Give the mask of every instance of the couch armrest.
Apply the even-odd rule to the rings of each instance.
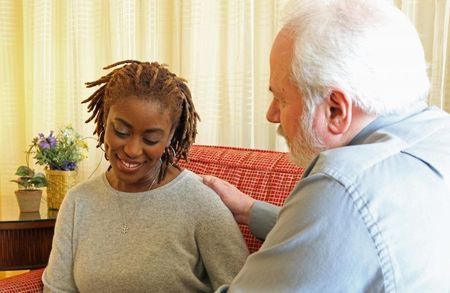
[[[25,292],[30,293],[39,292],[43,292],[43,284],[41,279],[44,268],[35,270],[22,274],[6,278],[0,280],[0,292],[5,293],[10,293]]]

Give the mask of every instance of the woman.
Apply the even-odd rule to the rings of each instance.
[[[104,146],[105,156],[110,161],[110,167],[105,173],[73,188],[65,198],[58,215],[51,255],[43,277],[45,290],[49,292],[211,292],[224,283],[229,283],[241,268],[248,254],[242,235],[230,212],[222,203],[217,195],[204,186],[197,175],[176,165],[180,158],[186,159],[196,134],[196,123],[199,118],[195,111],[190,92],[185,82],[160,64],[127,60],[110,65],[106,69],[123,65],[96,81],[87,83],[88,87],[103,85],[84,102],[92,113],[87,122],[94,119],[100,147]]]

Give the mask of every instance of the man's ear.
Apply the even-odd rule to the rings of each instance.
[[[345,94],[338,90],[332,90],[327,99],[326,100],[326,117],[328,128],[330,132],[337,135],[345,133],[349,128],[351,124],[352,118],[352,100]]]

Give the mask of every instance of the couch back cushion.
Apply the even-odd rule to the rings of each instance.
[[[180,165],[198,174],[206,174],[213,175],[225,180],[234,185],[243,192],[258,200],[261,200],[281,206],[302,175],[304,170],[294,165],[289,161],[287,153],[281,152],[262,150],[216,146],[194,145],[191,149],[188,162],[180,161]],[[254,237],[246,225],[240,225],[241,230],[246,241],[250,252],[258,250],[262,243]]]

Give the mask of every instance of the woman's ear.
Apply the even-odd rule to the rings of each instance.
[[[328,131],[335,135],[344,134],[349,128],[351,124],[352,118],[352,100],[345,94],[338,90],[332,90],[325,102],[326,106],[326,118],[328,127]]]

